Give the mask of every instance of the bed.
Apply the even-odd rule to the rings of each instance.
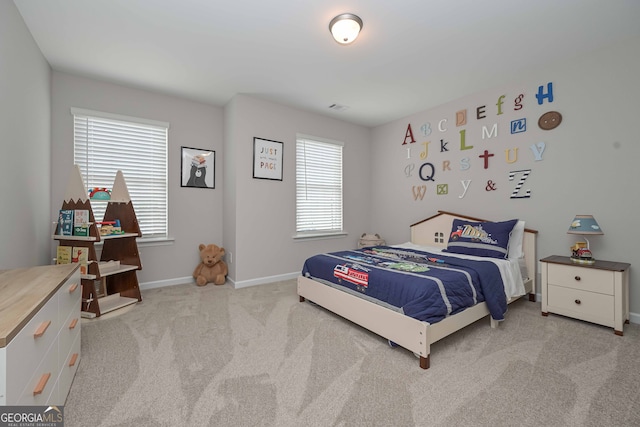
[[[535,301],[536,253],[536,239],[537,231],[526,228],[520,233],[521,239],[516,246],[511,242],[509,253],[519,253],[516,262],[521,273],[518,290],[506,290],[511,284],[504,283],[503,302],[496,301],[496,297],[481,298],[466,308],[455,308],[445,316],[426,317],[422,314],[416,315],[419,310],[406,314],[394,305],[366,295],[374,286],[367,287],[368,277],[362,277],[363,273],[348,269],[355,264],[344,263],[345,252],[361,261],[370,256],[375,258],[388,252],[393,256],[405,253],[415,262],[416,252],[422,256],[422,251],[427,249],[440,252],[427,254],[425,263],[432,272],[442,270],[465,270],[460,260],[468,256],[447,252],[454,249],[456,225],[470,221],[489,225],[493,222],[439,210],[437,214],[410,226],[411,240],[405,244],[316,255],[307,259],[297,282],[297,291],[301,302],[308,300],[385,338],[392,344],[400,346],[412,352],[419,357],[420,368],[428,369],[430,364],[430,345],[484,317],[489,317],[491,327],[495,328],[502,319],[500,305],[504,305],[504,313],[508,304],[527,294],[530,301]],[[314,261],[328,257],[337,258],[333,272],[337,285],[331,283],[318,270],[312,271]],[[495,262],[503,281],[505,268],[514,268],[512,258],[510,267],[503,267],[499,262]],[[396,279],[397,286],[410,284],[409,280],[403,276]],[[366,272],[382,269],[360,262],[366,267],[359,269]],[[473,261],[484,260],[484,257],[471,257]],[[477,264],[490,264],[477,262],[469,267],[474,269]],[[422,275],[411,270],[410,276]],[[488,283],[494,279],[477,279]],[[436,321],[419,320],[434,317]],[[442,289],[442,282],[437,278],[438,285]],[[439,268],[441,263],[448,268]],[[475,290],[464,292],[475,294]],[[465,272],[467,277],[474,273]]]

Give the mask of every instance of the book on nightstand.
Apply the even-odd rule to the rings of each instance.
[[[56,264],[67,264],[71,263],[72,257],[72,247],[70,246],[65,246],[61,245],[57,247],[56,258]]]
[[[59,210],[58,229],[58,235],[69,236],[73,235],[74,215],[74,210],[64,209]]]

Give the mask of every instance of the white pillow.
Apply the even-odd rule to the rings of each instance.
[[[513,228],[509,239],[508,256],[509,259],[515,259],[524,257],[523,246],[523,240],[525,225],[525,221],[519,220]]]

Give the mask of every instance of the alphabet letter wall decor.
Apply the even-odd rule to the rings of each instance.
[[[517,161],[518,153],[518,148],[516,147],[517,148],[509,149],[505,150],[506,162],[509,163],[514,163]],[[510,154],[512,152],[514,153],[512,158]]]
[[[433,177],[434,177],[435,173],[435,169],[432,163],[425,163],[420,167],[419,171],[419,175],[421,180],[426,181],[434,181]],[[430,170],[430,174],[429,174],[425,176],[423,169],[425,168],[426,167]]]
[[[543,142],[538,142],[537,144],[531,144],[530,148],[533,152],[535,161],[541,161],[542,159],[542,155],[547,145]]]
[[[554,100],[553,93],[553,86],[551,82],[547,83],[547,91],[545,94],[543,86],[539,86],[537,95],[536,96],[539,106],[540,104],[541,106],[546,98],[551,104]]]
[[[424,196],[426,192],[426,185],[423,185],[419,186],[413,186],[412,191],[413,189],[413,195],[415,201],[419,200],[417,199],[423,200]]]
[[[406,159],[402,168],[414,201],[426,201],[436,196],[464,198],[469,194],[482,194],[489,200],[502,197],[508,199],[530,199],[533,193],[532,189],[524,187],[532,171],[531,166],[544,160],[543,155],[548,145],[552,143],[553,131],[562,123],[562,113],[550,109],[548,104],[556,102],[553,82],[541,82],[530,87],[502,90],[483,100],[476,94],[465,103],[464,99],[453,104],[448,112],[445,106],[434,109],[431,118],[428,110],[418,123],[408,123],[404,131],[403,145],[406,149]],[[422,137],[437,135],[427,140],[415,141],[412,126],[419,126]],[[461,183],[462,189],[461,195],[455,191],[449,192],[449,185],[457,180]],[[514,186],[496,177],[508,174],[508,181],[513,182]],[[473,178],[479,178],[480,185],[470,186]],[[410,144],[421,143],[412,151]],[[440,146],[429,147],[432,141]],[[438,172],[435,165],[441,168]],[[551,135],[551,140],[545,136]]]
[[[509,174],[509,181],[513,181],[514,177],[518,174],[522,174],[521,178],[515,187],[510,197],[511,199],[529,198],[531,195],[531,190],[529,189],[526,190],[524,195],[519,194],[521,188],[531,172],[529,168],[528,170],[512,171]]]
[[[415,143],[415,138],[414,140],[413,133],[411,128],[411,124],[409,124],[406,131],[404,141],[402,144],[402,145],[406,145],[407,143],[407,139],[409,139],[409,143]]]
[[[462,180],[461,183],[463,187],[463,191],[464,190],[462,195],[458,196],[460,198],[464,198],[469,187],[471,182],[471,180]]]

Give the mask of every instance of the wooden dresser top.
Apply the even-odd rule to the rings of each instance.
[[[0,348],[5,347],[29,321],[38,311],[55,293],[68,278],[79,268],[79,263],[62,265],[42,266],[28,268],[5,270],[0,270]]]

